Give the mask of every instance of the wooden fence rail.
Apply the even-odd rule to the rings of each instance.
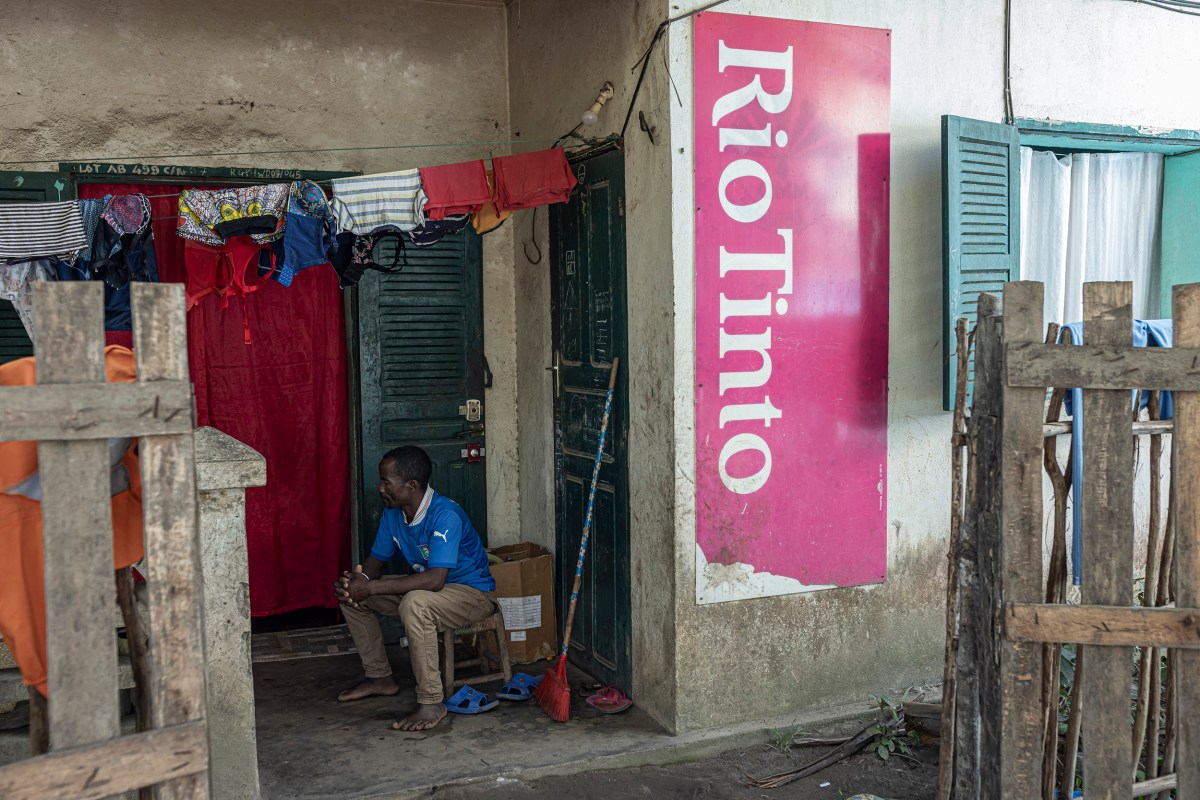
[[[959,637],[956,641],[954,706],[952,785],[955,798],[1054,798],[1060,643],[1078,645],[1076,683],[1072,693],[1062,797],[1070,797],[1078,732],[1082,730],[1083,774],[1086,800],[1119,800],[1174,789],[1178,798],[1200,798],[1200,617],[1200,301],[1200,284],[1176,287],[1174,298],[1174,348],[1158,350],[1132,347],[1132,284],[1090,283],[1084,285],[1084,346],[1043,342],[1043,286],[1038,282],[1013,282],[1004,287],[1003,311],[995,298],[981,297],[976,335],[974,400],[967,428],[966,506],[957,553]],[[1082,605],[1067,605],[1056,585],[1065,579],[1065,556],[1056,540],[1050,586],[1043,575],[1043,465],[1054,484],[1057,515],[1065,514],[1066,482],[1046,438],[1066,433],[1083,437],[1083,485],[1074,488],[1082,510]],[[1145,605],[1134,605],[1134,436],[1150,434],[1156,457],[1162,432],[1172,432],[1172,498],[1164,537],[1158,539],[1159,511],[1154,509],[1148,549]],[[1130,422],[1133,389],[1174,391],[1174,421]],[[1159,775],[1158,668],[1164,650],[1174,659],[1167,678],[1168,734]],[[1083,389],[1083,401],[1073,423],[1057,422],[1063,389]],[[1136,714],[1131,714],[1133,647],[1142,648],[1140,695]],[[1144,744],[1154,767],[1138,785],[1133,775]],[[1164,608],[1173,573],[1175,608]],[[951,780],[943,780],[939,796],[947,796]],[[1047,415],[1047,388],[1055,391]],[[956,421],[955,446],[963,444]]]
[[[9,441],[37,440],[44,530],[48,679],[47,720],[50,752],[0,769],[0,796],[9,800],[107,797],[151,785],[160,800],[199,800],[209,797],[198,535],[191,392],[188,377],[184,297],[181,285],[136,283],[131,287],[137,383],[105,384],[103,288],[99,283],[39,283],[34,289],[38,386],[0,389],[0,436]],[[149,600],[148,700],[152,730],[128,736],[120,736],[115,632],[113,628],[114,582],[107,438],[138,436]]]

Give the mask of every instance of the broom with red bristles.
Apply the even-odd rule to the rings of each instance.
[[[551,719],[560,722],[567,722],[570,716],[571,692],[566,673],[567,655],[572,627],[582,580],[582,570],[588,544],[595,497],[620,359],[615,357],[612,362],[597,451],[593,469],[588,501],[573,585],[559,656],[555,664],[550,667],[535,689],[534,696]]]

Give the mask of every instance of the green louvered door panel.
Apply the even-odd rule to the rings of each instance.
[[[471,399],[483,400],[484,380],[481,239],[469,229],[428,248],[409,247],[405,252],[408,264],[400,273],[367,272],[359,286],[359,358],[361,397],[363,487],[359,557],[369,554],[383,509],[378,496],[378,460],[388,449],[408,444],[421,446],[430,454],[434,467],[430,485],[462,506],[481,535],[486,537],[486,493],[484,463],[468,463],[462,453],[469,441],[484,444],[483,422],[469,423],[459,410]]]
[[[966,316],[974,323],[979,294],[986,292],[999,294],[1005,282],[1019,280],[1019,239],[1020,167],[1019,134],[1014,126],[944,115],[942,122],[943,176],[943,305],[944,409],[953,409],[957,366],[954,328],[957,319]],[[970,363],[973,377],[973,354]]]
[[[1200,151],[1165,157],[1163,169],[1163,192],[1161,226],[1161,318],[1172,318],[1172,288],[1177,285],[1200,282],[1200,177]]]
[[[71,176],[65,173],[49,172],[0,172],[0,203],[28,203],[66,200],[75,198],[75,187]],[[12,304],[6,300],[0,300],[0,363],[32,355],[33,346]]]

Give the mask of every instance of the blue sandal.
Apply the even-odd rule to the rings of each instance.
[[[533,689],[539,685],[544,676],[534,677],[524,673],[518,673],[497,692],[497,697],[511,701],[527,701],[532,697]]]
[[[444,701],[444,705],[448,712],[459,714],[477,714],[492,710],[499,704],[499,700],[491,700],[487,694],[478,691],[468,686],[464,686],[451,697]]]

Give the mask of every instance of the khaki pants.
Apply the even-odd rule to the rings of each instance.
[[[401,619],[405,627],[412,667],[416,682],[418,702],[424,704],[440,703],[443,699],[443,689],[439,665],[439,629],[456,628],[485,619],[497,609],[493,593],[486,593],[467,585],[446,583],[440,591],[413,591],[403,595],[380,595],[369,597],[358,609],[342,604],[341,609],[360,656],[367,678],[381,678],[390,676],[392,672],[385,650],[376,612]]]

